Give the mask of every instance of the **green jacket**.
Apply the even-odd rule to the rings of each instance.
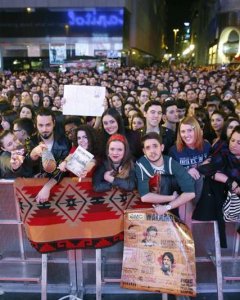
[[[183,192],[195,192],[194,185],[194,181],[192,177],[188,173],[185,168],[180,165],[177,161],[168,156],[163,155],[164,165],[164,175],[174,176],[173,177],[176,181],[182,193]],[[141,197],[149,193],[150,191],[149,180],[154,177],[154,170],[146,156],[142,156],[136,163],[136,167],[135,170],[137,179],[137,183],[138,191]]]

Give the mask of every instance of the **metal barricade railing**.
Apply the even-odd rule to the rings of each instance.
[[[84,293],[95,293],[97,300],[101,299],[103,293],[123,293],[128,293],[129,291],[121,289],[118,285],[120,275],[111,277],[108,272],[104,271],[105,265],[110,263],[121,264],[121,251],[115,250],[114,246],[111,250],[107,249],[83,250],[78,249],[48,254],[39,254],[30,246],[25,233],[23,227],[19,212],[19,205],[15,200],[12,180],[0,180],[0,280],[2,288],[7,291],[25,291],[27,287],[19,285],[20,282],[32,284],[32,289],[30,285],[28,291],[41,291],[42,296],[42,300],[47,300],[47,285],[50,292],[68,293],[81,299]],[[225,255],[221,255],[219,240],[218,230],[216,222],[209,222],[213,225],[215,253],[204,258],[197,257],[197,263],[202,263],[210,259],[215,263],[216,275],[217,275],[216,290],[218,294],[218,299],[223,299],[222,295],[227,283],[239,280],[240,276],[228,274],[223,274],[222,264],[232,262],[234,257],[236,262],[239,262],[239,236],[235,233],[231,232],[231,236],[234,242],[231,246],[231,250]],[[53,265],[54,272],[58,267],[60,270],[59,274],[62,275],[66,273],[66,265],[68,270],[68,276],[59,277],[59,281],[55,282],[51,282],[51,275],[52,271],[47,272],[49,265]],[[209,286],[198,284],[198,293],[209,292]],[[199,235],[195,236],[197,242],[201,245],[204,241]],[[92,277],[92,271],[96,274],[95,282],[92,283],[88,278]],[[198,222],[194,221],[191,226],[203,226]],[[112,288],[107,289],[106,283],[111,283]],[[163,295],[163,299],[167,299],[167,295]],[[240,291],[240,287],[233,291]],[[113,258],[109,253],[114,253]],[[136,291],[133,293],[143,293]]]
[[[3,291],[10,292],[18,291],[22,292],[26,291],[26,284],[28,284],[28,291],[32,291],[41,290],[41,300],[47,300],[47,254],[40,255],[30,246],[25,234],[20,216],[18,203],[15,201],[13,185],[15,181],[11,180],[0,180],[0,242],[0,280]],[[61,265],[64,261],[65,265],[69,263],[68,259],[61,259]],[[32,287],[29,286],[30,283]],[[57,263],[53,260],[54,263]]]

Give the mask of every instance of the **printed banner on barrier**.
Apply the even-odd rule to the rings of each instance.
[[[196,296],[196,276],[195,253],[194,242],[190,231],[186,225],[173,215],[169,213],[161,216],[156,214],[153,209],[138,209],[136,210],[127,210],[124,215],[124,248],[121,285],[124,288],[139,290],[143,290],[178,295]]]

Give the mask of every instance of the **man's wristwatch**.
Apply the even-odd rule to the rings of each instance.
[[[172,209],[172,206],[170,204],[166,204],[168,205],[165,205],[166,211],[168,211]]]

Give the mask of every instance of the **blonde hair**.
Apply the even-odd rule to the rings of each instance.
[[[240,103],[238,103],[235,108],[235,110],[238,109],[240,110]]]
[[[197,149],[199,151],[203,150],[203,144],[204,142],[203,137],[203,133],[201,128],[198,122],[195,118],[191,116],[186,116],[180,123],[178,129],[177,138],[176,143],[177,151],[181,152],[186,146],[182,138],[180,133],[181,127],[182,124],[189,125],[193,128],[195,135],[195,149]]]

